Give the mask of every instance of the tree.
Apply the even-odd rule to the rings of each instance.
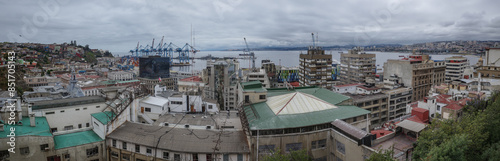
[[[313,159],[309,154],[308,156],[307,150],[303,149],[302,150],[292,151],[288,154],[282,154],[280,150],[281,149],[278,149],[271,154],[273,155],[266,156],[264,157],[264,161],[312,161]]]
[[[390,150],[380,150],[377,152],[371,154],[369,159],[366,161],[394,161],[393,157],[394,155],[394,150],[392,146],[391,146]]]
[[[415,145],[415,149],[413,153],[413,159],[418,160],[485,160],[491,157],[498,158],[499,154],[498,151],[500,148],[500,127],[500,100],[500,94],[496,93],[490,97],[488,101],[480,100],[471,101],[464,111],[463,117],[458,120],[439,120],[433,121],[429,128],[421,132]]]

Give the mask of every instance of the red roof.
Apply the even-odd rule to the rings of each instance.
[[[180,81],[193,82],[202,82],[202,81],[201,77],[197,76],[193,76],[191,77],[185,78],[180,80]]]
[[[452,103],[452,101],[453,100],[447,99],[451,97],[451,95],[448,95],[443,94],[435,96],[437,102],[441,103],[448,104]]]
[[[408,120],[419,123],[424,124],[428,124],[426,123],[419,118],[418,116],[414,115],[409,118],[406,119]]]
[[[454,110],[459,110],[463,108],[464,107],[456,103],[451,103],[453,104],[449,104],[443,108],[446,108]]]
[[[295,87],[299,87],[300,86],[299,82],[291,82],[290,84]]]
[[[333,86],[336,87],[342,87],[355,86],[364,85],[364,83],[353,83],[355,84],[351,84],[339,85]]]
[[[384,130],[373,130],[369,133],[376,135],[376,139],[377,138],[388,135],[388,134],[392,133],[392,131]]]
[[[420,107],[416,107],[411,110],[414,110],[418,112],[422,112],[421,113],[428,111],[427,109],[419,108]],[[413,106],[413,105],[412,104],[412,106]]]

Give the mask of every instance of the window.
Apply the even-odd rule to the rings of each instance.
[[[61,109],[60,113],[64,113],[66,111],[62,110]]]
[[[64,130],[72,130],[73,129],[73,125],[68,125],[70,126],[66,126],[65,125]]]
[[[163,152],[163,159],[169,159],[169,152]]]
[[[20,151],[21,155],[25,155],[30,153],[29,148],[30,147],[23,147],[25,148],[20,148]]]
[[[82,128],[82,124],[78,124],[78,128]]]
[[[194,153],[196,154],[192,154],[193,160],[194,161],[198,161],[198,154]]]
[[[76,109],[75,110],[75,111],[79,111],[81,109],[78,108]]]
[[[124,142],[122,144],[122,149],[126,149],[125,150],[127,149],[127,144],[128,143]]]
[[[100,108],[100,106],[96,106],[96,108]]]
[[[180,154],[174,154],[174,161],[180,161]],[[208,156],[207,155],[207,157],[208,157]]]
[[[145,108],[145,112],[151,112],[151,108]]]
[[[147,148],[146,151],[147,154],[152,154],[152,149],[151,148]]]
[[[64,158],[67,159],[71,158],[70,157],[70,154],[64,154]]]
[[[137,145],[136,143],[135,147],[135,151],[136,153],[140,153],[140,145]],[[165,155],[165,152],[164,153]]]
[[[113,139],[112,142],[112,146],[115,147],[116,147],[116,140]]]
[[[440,111],[440,105],[437,106],[437,111]]]
[[[86,123],[86,127],[89,127],[91,125],[88,123]]]
[[[52,128],[50,129],[52,133],[57,132],[57,128]]]
[[[326,146],[326,139],[321,139],[323,140],[318,140],[317,143],[317,147],[320,148],[325,148]]]
[[[258,153],[270,153],[274,151],[275,149],[275,145],[259,145],[258,151],[260,152]]]
[[[41,146],[40,144],[40,148],[42,151],[46,151],[44,150],[48,149],[49,145],[47,144],[42,144]]]
[[[114,151],[111,151],[111,156],[117,158],[118,157],[118,153]]]
[[[122,154],[122,160],[126,161],[130,161],[130,155],[128,155]]]
[[[302,149],[302,143],[289,143],[291,144],[286,144],[286,152],[294,151]]]
[[[250,103],[249,95],[245,95],[245,103]]]
[[[96,155],[99,154],[99,150],[98,147],[96,147],[94,148],[86,149],[87,155],[87,157],[91,157]]]
[[[206,154],[206,161],[212,161],[212,154]]]
[[[213,109],[213,105],[208,105],[208,109]]]
[[[311,149],[316,149],[317,147],[317,141],[312,141],[311,144]]]
[[[336,147],[337,151],[345,155],[345,145],[337,140],[336,141]]]
[[[243,161],[243,155],[242,154],[238,154],[237,157],[237,161]]]
[[[356,122],[357,121],[357,117],[353,117],[353,122]]]
[[[259,95],[259,99],[266,99],[266,95]]]
[[[48,115],[51,114],[55,114],[55,112],[47,112],[44,114]]]
[[[229,161],[229,154],[224,154],[223,157],[223,161]]]
[[[86,106],[84,109],[83,107],[83,110],[87,110]]]

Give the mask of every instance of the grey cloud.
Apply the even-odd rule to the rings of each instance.
[[[59,12],[48,20],[45,26],[37,27],[38,32],[28,41],[46,43],[59,43],[77,40],[79,44],[88,44],[94,48],[108,49],[112,51],[127,51],[134,48],[138,42],[144,46],[151,44],[153,37],[157,43],[164,35],[166,43],[172,42],[178,45],[190,43],[191,24],[196,32],[196,45],[200,50],[234,48],[244,48],[243,36],[247,38],[252,48],[263,46],[306,46],[311,44],[310,32],[319,33],[319,46],[355,44],[360,35],[366,36],[363,42],[371,44],[388,43],[408,44],[426,41],[482,39],[499,40],[499,34],[494,29],[500,27],[500,11],[496,8],[500,3],[494,0],[464,1],[457,2],[452,0],[435,1],[431,0],[413,1],[380,0],[368,1],[332,1],[326,0],[302,1],[277,0],[272,2],[261,0],[217,0],[203,1],[169,0],[143,0],[139,1],[129,0],[120,1],[110,0],[90,0],[88,1],[72,1],[60,6]],[[23,17],[30,21],[37,12],[44,12],[40,5],[29,1],[10,1],[0,5],[0,11],[14,14],[0,14],[1,27],[0,41],[9,41],[7,34],[11,32],[19,35],[23,26]],[[391,3],[399,4],[399,12],[393,12],[390,7]],[[41,0],[46,3],[52,0]]]

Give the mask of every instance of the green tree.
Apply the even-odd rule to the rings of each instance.
[[[291,151],[290,153],[286,154],[282,154],[280,150],[281,149],[278,149],[271,154],[273,155],[266,156],[264,157],[264,161],[311,161],[313,160],[312,156],[308,155],[307,150],[304,149],[295,151]]]
[[[415,145],[415,149],[413,153],[413,159],[418,160],[485,160],[499,155],[498,153],[500,138],[500,110],[500,94],[496,93],[491,96],[488,101],[480,100],[471,101],[464,110],[463,115],[459,120],[439,120],[433,121],[429,128],[421,132]]]
[[[394,151],[392,146],[390,150],[380,150],[377,152],[371,154],[369,159],[366,161],[394,161],[393,157],[394,155]]]

